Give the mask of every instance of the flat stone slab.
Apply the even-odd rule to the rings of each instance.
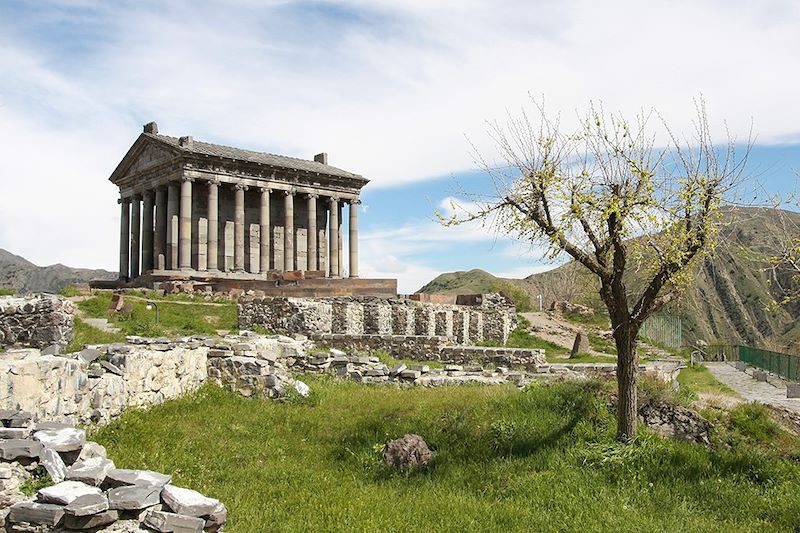
[[[29,437],[31,433],[30,428],[10,428],[0,427],[0,439],[25,439]]]
[[[162,487],[158,486],[125,486],[112,489],[107,494],[110,509],[119,510],[140,510],[160,503]]]
[[[43,421],[35,424],[34,429],[36,431],[44,430],[57,429],[73,428],[76,426],[74,424],[67,422],[59,422]]]
[[[128,486],[135,486],[162,487],[171,481],[171,476],[148,470],[112,469],[107,474],[105,481],[103,485],[109,488]]]
[[[65,474],[65,479],[78,481],[95,486],[100,486],[103,482],[110,471],[116,468],[113,461],[103,457],[93,457],[79,462],[77,462],[68,469]]]
[[[94,530],[97,528],[109,525],[115,522],[119,519],[119,512],[115,510],[107,510],[96,514],[83,516],[66,514],[64,518],[64,527],[68,529],[79,530]]]
[[[207,497],[198,492],[191,489],[182,488],[171,485],[165,485],[161,496],[164,502],[173,512],[186,516],[199,517],[211,514],[220,502],[215,499]]]
[[[60,505],[32,502],[21,502],[12,506],[7,519],[12,523],[18,523],[23,522],[33,524],[38,524],[52,526],[59,524],[64,516],[64,507]]]
[[[98,495],[103,494],[99,488],[76,481],[64,481],[55,485],[41,489],[37,493],[38,502],[66,505],[72,502],[81,496],[89,494],[94,494]]]
[[[206,522],[205,527],[211,531],[216,531],[224,525],[227,520],[227,510],[224,504],[220,503],[214,508],[216,509],[206,517]]]
[[[27,439],[11,439],[7,440],[0,440],[0,455],[4,460],[11,461],[22,458],[31,459],[38,459],[42,451],[42,444],[38,441]]]
[[[107,498],[103,493],[97,494],[85,494],[75,499],[65,506],[65,512],[72,516],[87,516],[103,512],[109,510],[109,503]]]
[[[39,441],[46,447],[59,452],[68,452],[81,450],[86,441],[85,431],[83,429],[66,427],[66,428],[41,430],[34,433],[34,438]]]
[[[206,521],[201,518],[185,516],[178,514],[161,511],[153,511],[148,514],[143,524],[159,532],[164,533],[178,532],[183,533],[202,533],[205,526]]]
[[[107,457],[107,452],[104,446],[92,441],[88,441],[83,447],[79,456],[79,460],[84,461],[87,459],[95,457]]]
[[[66,465],[60,455],[55,451],[47,447],[43,447],[40,457],[40,463],[45,469],[54,483],[59,483],[64,481],[67,471]]]

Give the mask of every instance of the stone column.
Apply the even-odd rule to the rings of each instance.
[[[245,208],[245,191],[248,187],[239,183],[234,186],[235,192],[235,201],[234,232],[234,270],[238,272],[244,271],[245,258],[244,255],[244,230]]]
[[[343,240],[343,203],[339,201],[338,208],[338,227],[337,231],[338,243],[338,276],[342,278],[344,271],[344,259],[343,255],[344,251]]]
[[[260,188],[259,237],[259,267],[261,273],[265,273],[269,270],[270,264],[270,195],[271,189],[267,188]]]
[[[167,269],[177,270],[179,265],[178,258],[178,233],[179,193],[178,184],[171,182],[168,186],[167,215]]]
[[[285,191],[284,218],[284,270],[291,271],[295,269],[294,231],[294,206],[293,202],[295,191]]]
[[[307,252],[308,261],[307,264],[307,270],[312,271],[318,270],[317,230],[317,209],[316,200],[318,196],[315,194],[309,194],[307,206],[308,210]]]
[[[120,254],[119,275],[120,279],[126,279],[129,275],[129,246],[130,224],[130,200],[122,197],[119,201],[121,207],[120,228]]]
[[[349,215],[349,277],[354,278],[358,277],[358,205],[361,203],[359,199],[350,200]]]
[[[148,190],[143,193],[142,231],[142,272],[152,271],[153,267],[153,248],[154,228],[153,224],[154,220],[154,195],[152,190]]]
[[[330,277],[337,277],[340,275],[339,264],[339,215],[339,207],[337,198],[333,197],[330,200],[329,223],[329,253]]]
[[[166,192],[165,187],[159,186],[156,190],[155,194],[156,214],[153,258],[154,264],[154,269],[161,270],[167,268],[166,259],[167,233]]]
[[[134,278],[138,277],[140,273],[139,269],[140,265],[140,223],[141,215],[140,206],[141,204],[139,195],[134,195],[131,200],[132,204],[131,214],[130,235],[130,278]]]
[[[218,271],[218,243],[219,229],[218,210],[219,206],[218,193],[219,183],[216,179],[208,182],[208,196],[207,237],[207,267],[209,271]]]
[[[179,241],[179,265],[181,270],[192,270],[191,254],[192,234],[192,179],[184,177],[181,182],[180,199]]]

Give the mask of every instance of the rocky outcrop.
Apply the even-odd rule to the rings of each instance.
[[[711,423],[690,409],[661,400],[653,400],[643,404],[639,410],[639,415],[644,424],[655,431],[659,435],[681,441],[692,442],[709,445],[710,441]]]
[[[72,303],[65,299],[58,296],[45,294],[37,294],[23,297],[0,296],[0,345],[13,346],[19,345],[43,348],[52,345],[66,346],[73,339],[73,321],[74,307]]]

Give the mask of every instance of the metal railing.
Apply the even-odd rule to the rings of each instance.
[[[727,361],[741,361],[758,368],[765,370],[790,381],[800,382],[800,355],[787,354],[748,346],[734,345],[716,345],[708,347],[707,351],[712,360]]]

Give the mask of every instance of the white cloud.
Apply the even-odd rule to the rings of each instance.
[[[0,218],[0,245],[38,261],[115,268],[117,229],[116,191],[105,180],[147,120],[156,119],[164,133],[307,157],[325,149],[333,164],[371,177],[373,188],[394,185],[475,167],[466,135],[491,159],[492,148],[483,120],[501,118],[527,102],[527,93],[545,96],[548,108],[563,111],[566,122],[590,99],[603,100],[607,109],[634,112],[651,105],[657,107],[677,132],[690,128],[692,98],[703,92],[714,124],[727,117],[731,132],[745,134],[753,117],[761,142],[784,142],[800,140],[796,52],[800,47],[800,5],[790,1],[651,2],[645,7],[633,0],[600,3],[587,0],[529,2],[364,0],[318,3],[241,1],[237,2],[108,3],[83,1],[75,12],[76,2],[46,2],[0,24],[0,156],[4,162]],[[465,226],[445,232],[432,224],[426,241],[486,238],[485,229]],[[77,19],[85,26],[69,31],[45,31],[76,24]],[[46,18],[50,26],[42,30],[33,18]]]

